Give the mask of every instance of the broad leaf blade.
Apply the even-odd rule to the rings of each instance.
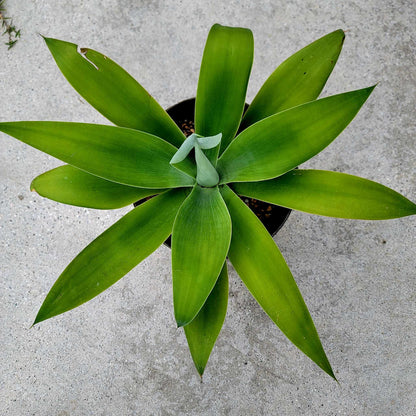
[[[378,183],[362,178],[342,173],[316,170],[293,170],[278,178],[266,181],[246,183],[236,183],[233,187],[238,194],[246,196],[289,208],[314,214],[333,217],[368,220],[381,220],[401,217],[416,214],[416,204],[395,191]]]
[[[173,296],[175,315],[178,326],[183,326],[192,321],[204,304],[214,286],[226,258],[231,237],[231,221],[225,204],[217,187],[213,188],[203,188],[196,185],[192,192],[181,207],[176,218],[172,234],[172,263],[173,285]]]
[[[38,149],[78,168],[105,179],[127,185],[148,188],[168,188],[184,186],[192,186],[194,182],[193,178],[172,167],[169,163],[177,149],[169,143],[157,137],[147,133],[125,128],[92,124],[61,122],[12,122],[8,123],[0,123],[0,130]],[[189,172],[194,172],[194,167],[191,161],[185,160],[182,165],[187,167]]]
[[[35,321],[37,323],[72,309],[86,302],[99,294],[116,282],[159,247],[171,232],[176,213],[186,196],[186,190],[171,190],[148,201],[132,210],[102,234],[83,250],[67,267],[53,286],[41,307]]]
[[[196,368],[201,377],[202,376],[213,347],[220,332],[225,318],[228,300],[228,283],[227,266],[225,262],[217,281],[213,289],[202,308],[192,322],[184,327],[185,332],[191,354]]]
[[[143,87],[123,69],[107,57],[96,51],[86,48],[78,49],[76,44],[45,37],[45,41],[62,73],[79,94],[108,119],[118,126],[131,128],[150,133],[162,138],[176,146],[180,146],[185,138],[183,134],[174,122],[168,115]]]
[[[335,139],[353,119],[372,91],[374,87],[349,92],[325,98],[304,104],[271,116],[251,126],[245,130],[231,143],[218,162],[217,169],[221,177],[220,183],[261,181],[274,178],[283,174],[309,159],[321,151]]]
[[[65,165],[46,172],[40,175],[33,180],[31,184],[31,190],[36,192],[40,195],[49,199],[66,204],[89,208],[102,209],[114,209],[123,207],[132,204],[140,199],[166,191],[166,189],[151,189],[134,187],[123,185],[100,178],[69,165]]]
[[[256,300],[273,321],[291,341],[329,375],[335,378],[310,315],[293,277],[284,259],[272,238],[262,224],[246,205],[226,186],[221,191],[232,219],[232,237],[228,257],[239,275]]]
[[[279,66],[265,82],[244,115],[241,125],[243,129],[262,119],[287,109],[316,99],[321,92],[336,63],[342,48],[345,36],[343,30],[337,30],[317,40],[299,51],[290,57]]]
[[[247,29],[222,26],[216,23],[210,30],[204,51],[198,84],[195,109],[195,132],[202,136],[213,136],[222,132],[221,152],[228,146],[238,129],[244,108],[247,85],[252,65],[254,44],[252,32]],[[207,156],[212,160],[213,151],[208,151]]]

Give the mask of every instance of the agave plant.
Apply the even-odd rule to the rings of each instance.
[[[249,29],[226,27],[216,24],[210,30],[204,51],[196,97],[194,134],[187,138],[157,102],[124,70],[104,55],[60,40],[45,38],[46,43],[61,71],[71,84],[87,101],[116,126],[60,122],[0,122],[0,130],[67,163],[34,179],[30,187],[43,196],[63,203],[98,209],[113,209],[125,206],[145,197],[156,195],[124,216],[85,248],[67,267],[50,290],[35,319],[37,323],[72,309],[95,297],[117,281],[160,246],[172,234],[173,303],[177,325],[184,328],[196,369],[202,374],[225,317],[228,297],[227,256],[244,283],[263,309],[288,338],[330,376],[335,377],[307,308],[291,273],[275,242],[259,220],[238,196],[246,196],[300,211],[334,217],[379,220],[416,214],[416,205],[393,190],[371,181],[342,173],[296,168],[331,143],[352,120],[372,91],[371,87],[317,99],[338,58],[345,37],[342,29],[332,32],[299,51],[279,66],[267,80],[243,116],[247,86],[253,58],[253,35]]]

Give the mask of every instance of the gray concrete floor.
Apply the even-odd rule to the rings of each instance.
[[[1,360],[0,383],[0,415],[14,415],[393,415],[410,416],[416,414],[416,287],[415,283],[416,217],[380,222],[337,220],[294,212],[284,229],[275,238],[293,272],[308,305],[340,384],[335,383],[287,341],[247,292],[232,268],[230,274],[230,298],[227,318],[201,384],[190,357],[183,332],[175,328],[172,309],[169,249],[162,247],[104,294],[75,310],[29,329],[43,298],[67,263],[87,244],[129,210],[103,212],[60,205],[31,193],[28,186],[33,177],[61,163],[0,133],[0,284]],[[323,153],[305,165],[309,167],[342,171],[378,181],[416,201],[416,119],[416,5],[414,0],[248,1],[75,0],[71,1],[41,0],[7,1],[8,11],[24,35],[12,50],[0,45],[0,120],[61,120],[103,123],[107,122],[76,94],[60,74],[38,32],[99,50],[121,64],[165,107],[195,94],[200,62],[208,29],[215,22],[252,28],[255,39],[255,58],[248,93],[249,102],[274,68],[291,53],[332,30],[343,28],[347,33],[344,50],[323,94],[328,95],[380,83],[353,123]]]

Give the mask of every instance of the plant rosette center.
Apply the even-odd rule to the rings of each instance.
[[[217,171],[211,160],[216,161],[219,152],[219,148],[221,143],[222,133],[220,133],[214,136],[204,137],[195,133],[194,133],[187,137],[170,161],[171,165],[181,171],[180,164],[194,149],[195,161],[197,172],[196,178],[197,184],[203,187],[215,187],[219,182],[219,176]],[[211,150],[209,157],[203,151],[204,149]]]

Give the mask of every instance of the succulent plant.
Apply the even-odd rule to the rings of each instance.
[[[329,375],[335,378],[311,317],[289,268],[270,234],[239,197],[246,196],[300,211],[334,217],[377,220],[401,217],[416,214],[416,205],[393,190],[371,181],[342,173],[296,168],[329,145],[352,120],[372,91],[371,87],[317,99],[338,58],[344,39],[344,31],[338,30],[319,39],[290,57],[276,69],[264,84],[244,114],[246,91],[253,58],[253,35],[249,29],[227,27],[216,24],[211,28],[204,51],[196,97],[194,134],[187,138],[157,102],[124,70],[104,55],[60,40],[44,38],[63,75],[87,101],[116,126],[61,122],[0,122],[0,130],[67,163],[34,179],[31,188],[43,196],[63,203],[98,209],[113,209],[125,206],[145,197],[157,195],[133,209],[87,246],[67,267],[50,290],[35,319],[38,323],[83,304],[112,285],[154,251],[172,234],[173,313],[177,324],[184,329],[196,368],[202,374],[225,317],[228,297],[227,257],[253,296],[273,321],[292,342]]]

